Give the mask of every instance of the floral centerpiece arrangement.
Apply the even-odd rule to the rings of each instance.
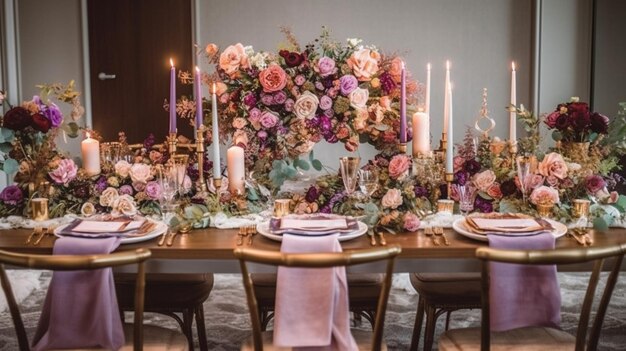
[[[216,65],[216,72],[209,80],[217,81],[217,94],[219,102],[221,133],[232,135],[233,143],[245,147],[249,167],[259,170],[258,174],[267,174],[273,168],[271,175],[274,185],[280,185],[285,178],[295,174],[295,168],[309,169],[309,164],[301,156],[309,153],[317,142],[342,143],[349,152],[357,151],[360,143],[370,143],[380,150],[393,148],[398,140],[400,120],[399,103],[402,60],[394,55],[386,55],[373,45],[363,45],[361,40],[350,39],[343,43],[332,40],[328,31],[324,29],[321,36],[313,42],[302,47],[288,29],[283,29],[288,41],[278,53],[254,51],[252,47],[238,43],[227,47],[221,52],[214,44],[208,45],[206,51],[210,61]],[[409,102],[415,102],[418,88],[416,81],[408,80],[407,91]],[[320,162],[311,157],[313,167],[319,170],[323,167]]]

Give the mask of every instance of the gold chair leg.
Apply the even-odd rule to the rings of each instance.
[[[424,299],[420,296],[418,303],[413,332],[409,351],[417,351],[420,339],[424,315],[424,308],[425,304]]]
[[[195,315],[199,345],[200,351],[208,351],[208,347],[207,340],[205,324],[204,318],[205,318],[204,314],[203,305],[201,304],[196,308]]]
[[[436,326],[436,319],[437,319],[435,307],[429,305],[425,306],[426,316],[426,326],[425,330],[424,351],[431,351],[433,345]]]

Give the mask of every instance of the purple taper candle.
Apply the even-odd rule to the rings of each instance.
[[[406,116],[406,94],[405,69],[405,65],[402,61],[401,80],[401,99],[400,104],[401,102],[400,121],[400,143],[404,145],[407,141],[407,136],[406,129],[407,125]]]
[[[169,133],[176,133],[176,74],[176,69],[174,66],[173,61],[170,57],[170,63],[171,67],[170,74],[170,89],[169,112]]]
[[[195,85],[196,112],[196,128],[200,128],[203,123],[203,113],[202,102],[201,87],[200,70],[196,65],[195,70],[195,75],[194,79]]]

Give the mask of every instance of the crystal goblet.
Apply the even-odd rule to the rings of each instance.
[[[359,171],[360,157],[341,157],[340,160],[340,169],[342,178],[347,195],[351,195],[354,193],[357,181],[358,169]]]

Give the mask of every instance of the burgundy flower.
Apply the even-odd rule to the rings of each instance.
[[[474,206],[475,208],[476,209],[482,213],[489,213],[493,212],[493,206],[492,202],[484,199],[480,196],[477,196],[475,200]]]
[[[464,165],[464,170],[468,172],[469,172],[470,175],[473,175],[480,171],[481,167],[479,162],[473,159],[469,159],[471,160],[466,161]]]
[[[570,123],[570,118],[567,114],[563,114],[558,117],[555,124],[556,128],[560,130],[565,130],[569,127]]]
[[[590,194],[594,194],[603,189],[606,187],[606,183],[602,177],[598,175],[590,175],[585,178],[585,185],[586,189]]]
[[[285,62],[288,67],[294,67],[298,66],[304,61],[304,57],[302,54],[295,52],[290,52],[286,50],[279,50],[279,55],[284,58]]]
[[[22,191],[18,186],[14,185],[9,185],[3,189],[0,193],[0,198],[4,203],[8,205],[15,206],[19,204],[23,201],[23,195]]]
[[[608,130],[609,118],[605,116],[598,113],[593,113],[591,116],[590,127],[593,132],[600,134],[607,134]]]
[[[517,191],[517,187],[514,180],[510,179],[505,181],[500,185],[500,189],[504,197],[505,196],[510,196],[516,193]]]
[[[566,105],[568,113],[569,114],[589,114],[589,107],[587,103],[583,102],[571,102]],[[561,106],[560,104],[559,107]]]
[[[306,201],[312,203],[318,200],[320,194],[318,190],[315,186],[311,186],[308,190],[305,196]]]
[[[31,125],[34,129],[43,133],[47,133],[52,125],[51,121],[48,118],[41,114],[38,113],[32,116],[32,118]]]
[[[89,183],[85,182],[84,183],[80,183],[72,185],[72,193],[76,198],[81,199],[87,199],[90,195],[90,187]]]
[[[253,108],[255,105],[256,107],[257,99],[254,93],[250,93],[246,95],[243,100],[244,104],[249,108]]]
[[[583,112],[575,111],[577,112],[570,113],[570,121],[572,126],[575,130],[579,132],[583,131],[589,127],[591,119],[590,116],[591,115],[587,112]]]
[[[427,197],[428,195],[428,190],[424,187],[417,185],[414,188],[414,192],[416,197],[420,198],[421,197]]]
[[[25,128],[31,124],[31,117],[29,111],[21,107],[15,107],[5,113],[3,120],[3,127],[16,131],[19,131]]]
[[[386,94],[390,94],[396,87],[397,86],[393,78],[388,72],[384,72],[384,73],[380,75],[379,79],[380,79],[382,89],[385,93]]]
[[[143,147],[147,150],[151,150],[152,148],[156,143],[156,139],[154,135],[155,134],[150,133],[143,142]]]
[[[455,174],[457,184],[461,185],[465,185],[469,177],[469,173],[466,171],[460,171]]]

